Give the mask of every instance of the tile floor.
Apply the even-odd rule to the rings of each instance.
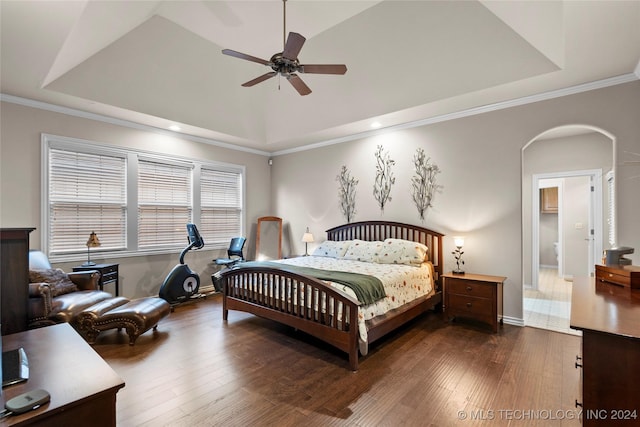
[[[581,335],[580,331],[570,329],[569,325],[570,321],[571,299],[572,282],[566,281],[557,275],[557,270],[549,268],[541,268],[539,275],[539,290],[524,289],[524,321],[525,325],[574,335]]]

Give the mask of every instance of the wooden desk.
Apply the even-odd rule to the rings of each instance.
[[[582,369],[582,396],[576,399],[576,405],[582,405],[584,426],[639,426],[640,419],[640,291],[588,278],[574,278],[573,284],[570,326],[583,332],[582,343],[582,356],[577,356],[575,366]]]
[[[84,341],[70,325],[65,323],[6,336],[2,337],[2,350],[6,351],[23,347],[29,360],[30,377],[27,382],[7,387],[2,390],[0,401],[3,408],[6,401],[29,390],[42,389],[47,390],[51,396],[51,401],[42,407],[30,412],[0,420],[0,426],[21,426],[25,425],[44,426],[70,426],[74,425],[109,426],[116,426],[116,392],[125,385],[123,381],[99,355]]]

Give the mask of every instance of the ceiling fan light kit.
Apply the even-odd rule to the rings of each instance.
[[[346,73],[347,69],[346,65],[342,64],[299,64],[298,56],[307,38],[295,32],[290,32],[284,43],[284,47],[282,52],[272,55],[269,61],[229,49],[222,50],[223,54],[269,66],[273,71],[269,72],[247,82],[241,85],[244,87],[250,87],[278,75],[286,78],[300,95],[309,95],[312,91],[296,73],[317,74],[337,74],[342,75]],[[283,13],[284,17],[283,34],[283,40],[286,34],[286,0],[283,0]]]

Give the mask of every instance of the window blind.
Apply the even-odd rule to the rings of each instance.
[[[608,237],[608,241],[611,246],[615,248],[616,242],[616,234],[615,211],[615,194],[614,175],[613,171],[609,171],[606,176],[607,181],[608,199],[607,220],[609,228]]]
[[[143,249],[158,248],[185,245],[187,241],[186,232],[186,223],[191,222],[192,214],[192,165],[182,165],[139,159],[138,164],[138,248]]]
[[[86,243],[91,232],[95,231],[101,243],[100,250],[120,250],[126,247],[126,158],[113,155],[90,154],[81,152],[75,152],[51,148],[48,153],[49,176],[48,183],[49,222],[48,233],[49,251],[51,255],[81,252],[86,250]]]
[[[200,214],[200,231],[206,243],[218,245],[227,245],[232,238],[240,235],[241,231],[242,207],[242,182],[241,173],[202,168],[200,178],[201,209]]]

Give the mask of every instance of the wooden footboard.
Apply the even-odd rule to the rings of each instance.
[[[223,284],[223,320],[228,320],[228,310],[243,311],[281,323],[303,331],[348,353],[351,370],[358,370],[358,308],[360,304],[357,300],[325,283],[310,277],[289,272],[268,268],[248,267],[228,270],[222,274]]]
[[[439,284],[443,269],[442,260],[442,234],[418,226],[386,221],[367,221],[347,224],[327,230],[327,240],[347,240],[358,239],[370,241],[391,238],[403,239],[425,244],[428,248],[428,259],[432,264],[436,290],[432,295],[424,297],[393,310],[387,314],[367,322],[368,341],[360,343],[358,329],[358,309],[360,304],[357,300],[321,281],[307,276],[265,267],[245,267],[228,270],[222,273],[223,293],[223,320],[227,320],[229,310],[243,311],[282,323],[305,332],[348,353],[351,370],[358,369],[358,353],[362,344],[361,353],[366,356],[369,344],[422,313],[441,304],[442,300]]]

